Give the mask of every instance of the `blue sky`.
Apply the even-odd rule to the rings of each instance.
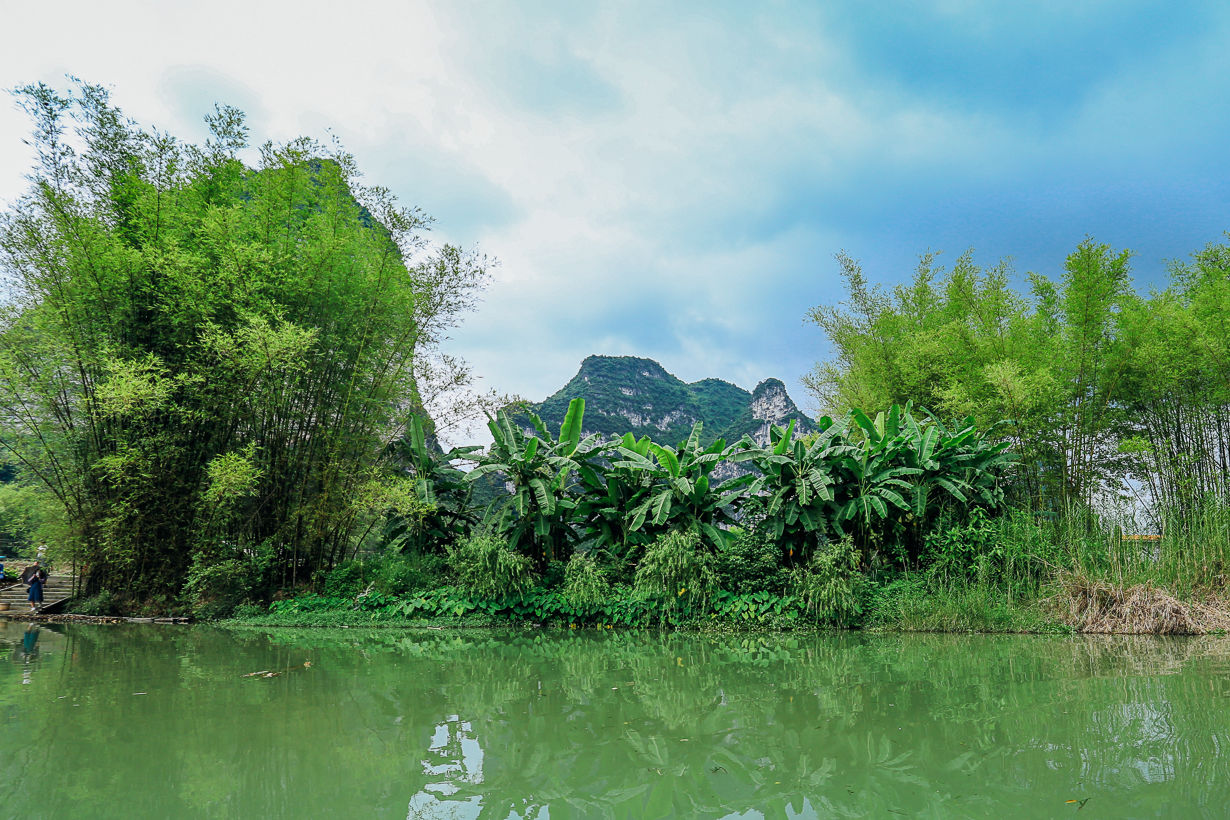
[[[224,3],[202,12],[190,3],[76,3],[5,10],[0,80],[6,87],[73,74],[112,86],[115,100],[138,120],[189,138],[201,137],[200,117],[218,100],[244,107],[258,139],[335,133],[356,156],[369,182],[383,184],[436,217],[435,237],[479,249],[501,261],[481,306],[456,332],[446,348],[467,358],[485,386],[539,400],[565,383],[588,353],[647,355],[688,381],[714,376],[751,388],[764,377],[781,377],[806,409],[800,377],[828,352],[822,333],[802,321],[807,308],[841,299],[835,252],[845,249],[879,282],[907,279],[920,253],[938,249],[950,261],[968,247],[986,265],[1010,256],[1018,272],[1058,273],[1065,257],[1085,235],[1135,251],[1135,278],[1144,284],[1160,281],[1166,260],[1186,256],[1230,229],[1230,48],[1230,5],[1217,3],[1068,2],[794,3],[369,3],[346,7],[325,3]],[[0,198],[13,199],[30,158],[21,142],[27,124],[11,106],[0,106]]]

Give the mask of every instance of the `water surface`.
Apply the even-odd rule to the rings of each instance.
[[[1230,637],[1179,638],[872,635],[729,637],[619,633],[344,630],[233,631],[202,626],[30,626],[0,621],[0,712],[3,716],[0,795],[5,815],[17,817],[125,817],[651,818],[938,817],[1225,817],[1230,798]]]

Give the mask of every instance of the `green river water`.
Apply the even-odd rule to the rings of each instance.
[[[524,818],[1065,817],[1230,817],[1230,637],[1178,638],[906,635],[706,636],[647,633],[343,630],[229,630],[204,626],[62,626],[0,622],[0,714],[0,815],[15,817],[253,817]]]

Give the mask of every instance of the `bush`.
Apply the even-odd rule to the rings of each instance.
[[[786,586],[788,578],[781,563],[781,547],[764,526],[754,526],[750,529],[738,531],[727,547],[716,554],[715,570],[719,587],[732,593],[740,594],[764,591],[779,595]]]
[[[262,605],[250,603],[245,603],[235,607],[231,617],[238,618],[249,618],[258,617],[267,614],[268,609]]]
[[[352,598],[362,592],[366,585],[364,561],[359,560],[345,562],[334,567],[326,573],[320,587],[325,596],[333,597]]]
[[[661,600],[664,617],[671,615],[681,604],[693,610],[704,608],[717,588],[714,557],[703,548],[699,534],[694,531],[667,533],[648,545],[636,572],[635,589],[639,595]]]
[[[794,571],[792,580],[793,592],[803,603],[806,610],[817,620],[848,628],[857,624],[864,610],[864,598],[866,591],[866,578],[859,570],[860,557],[851,537],[847,536],[841,540],[815,551],[810,561]]]
[[[923,561],[931,578],[948,582],[953,580],[964,581],[972,580],[978,574],[986,575],[991,566],[990,562],[999,557],[997,529],[981,508],[975,507],[969,511],[968,521],[959,526],[952,526],[927,533],[924,537]]]
[[[443,555],[416,553],[387,554],[376,566],[373,573],[375,586],[378,591],[388,594],[399,595],[436,587],[446,582],[447,562]]]
[[[578,553],[573,555],[564,569],[563,594],[568,603],[576,609],[585,611],[597,608],[610,598],[611,588],[604,572],[591,553]]]
[[[110,616],[119,614],[119,603],[111,591],[102,589],[98,594],[73,603],[72,610],[74,614],[93,616]]]
[[[530,559],[513,551],[504,540],[492,535],[476,535],[450,546],[448,550],[448,562],[458,584],[469,592],[482,598],[497,599],[521,593],[529,587],[532,580]]]
[[[258,551],[227,558],[213,557],[204,552],[197,553],[188,572],[183,597],[195,617],[204,620],[227,618],[239,604],[259,599],[266,588],[266,578],[273,551],[263,546]]]

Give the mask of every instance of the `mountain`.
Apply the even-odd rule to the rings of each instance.
[[[643,357],[587,356],[576,375],[562,388],[533,409],[553,431],[559,429],[571,399],[581,397],[586,400],[583,435],[598,433],[608,438],[630,432],[636,436],[649,435],[655,442],[674,445],[686,439],[696,421],[703,421],[703,440],[708,442],[720,436],[730,444],[748,434],[761,444],[767,443],[770,423],[785,426],[791,418],[796,419],[796,434],[814,431],[813,422],[796,408],[780,379],[763,380],[751,393],[733,384],[713,377],[688,384],[667,372],[658,362]]]

